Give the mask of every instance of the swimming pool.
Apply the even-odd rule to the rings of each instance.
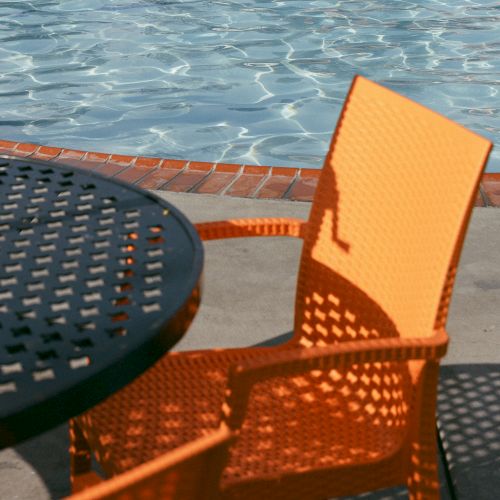
[[[499,93],[500,69],[500,8],[494,0],[362,0],[330,1],[196,0],[172,1],[150,0],[5,0],[0,3],[0,138],[18,141],[105,152],[207,161],[320,168],[342,103],[354,73],[360,73],[430,107],[500,144]],[[500,147],[492,153],[487,171],[500,171]]]

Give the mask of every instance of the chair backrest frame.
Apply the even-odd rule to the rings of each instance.
[[[432,335],[435,328],[444,326],[462,244],[482,172],[492,145],[489,141],[440,115],[388,89],[362,77],[356,75],[344,104],[321,174],[312,206],[303,248],[297,287],[294,336],[293,341],[305,346],[320,345],[356,338],[359,332],[346,334],[344,325],[337,316],[349,314],[348,310],[338,310],[339,303],[348,299],[355,287],[379,306],[397,330],[388,336],[423,337]],[[324,315],[338,318],[327,322],[320,320]],[[382,332],[375,332],[374,336],[383,336]]]

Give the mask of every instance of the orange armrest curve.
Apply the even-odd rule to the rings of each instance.
[[[208,222],[194,224],[195,227],[203,241],[219,239],[242,237],[281,236],[285,236],[303,238],[305,233],[305,229],[307,225],[307,221],[296,218],[248,218],[246,219],[232,219],[220,221]]]
[[[233,366],[232,371],[236,377],[254,377],[261,373],[264,378],[297,374],[312,370],[334,369],[340,367],[350,366],[354,364],[425,359],[441,359],[446,353],[448,342],[448,335],[444,329],[438,329],[431,337],[409,338],[402,338],[398,337],[390,338],[349,341],[321,347],[283,349],[254,358],[250,358]]]

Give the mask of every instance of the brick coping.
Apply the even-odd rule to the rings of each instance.
[[[65,163],[80,168],[87,169],[134,184],[144,189],[260,199],[303,201],[312,201],[319,177],[320,169],[263,166],[223,163],[216,163],[160,158],[121,155],[62,148],[10,141],[0,140],[0,155],[14,156]],[[482,178],[475,202],[476,207],[500,207],[500,173],[485,173]]]

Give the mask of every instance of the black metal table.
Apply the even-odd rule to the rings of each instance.
[[[156,361],[180,339],[197,310],[203,251],[198,235],[187,219],[170,204],[138,189],[85,171],[51,163],[7,158],[0,159],[0,449],[42,432],[93,406],[132,380]]]

